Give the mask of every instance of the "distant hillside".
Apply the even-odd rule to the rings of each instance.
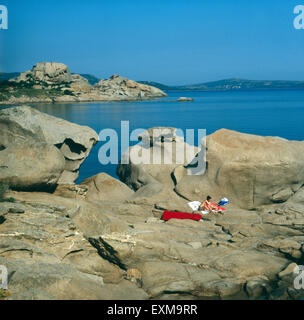
[[[169,86],[158,83],[157,82],[141,81],[141,83],[149,84],[166,91],[219,91],[242,90],[259,90],[292,89],[299,89],[304,90],[304,81],[283,81],[277,80],[273,81],[263,80],[254,80],[240,79],[235,78],[231,79],[228,79],[198,84],[178,86]]]
[[[156,82],[150,81],[137,81],[140,83],[148,85],[153,86],[161,90],[168,91],[219,91],[242,90],[280,90],[286,89],[293,90],[295,89],[304,90],[304,81],[295,81],[273,80],[249,80],[245,79],[231,78],[232,79],[227,79],[216,81],[190,85],[174,86],[170,86]],[[21,74],[14,71],[14,73],[0,73],[0,82],[2,82],[19,76]],[[100,79],[93,75],[89,74],[79,74],[88,80],[91,85],[98,83]]]

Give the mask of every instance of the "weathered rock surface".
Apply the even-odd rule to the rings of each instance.
[[[109,97],[111,100],[111,97],[116,97],[121,100],[126,99],[138,99],[158,97],[163,97],[168,96],[164,92],[159,89],[155,87],[139,83],[117,75],[114,75],[107,80],[102,79],[93,87],[96,89],[103,95]]]
[[[6,209],[2,214],[0,225],[0,262],[7,266],[10,275],[9,288],[11,294],[10,299],[125,299],[144,299],[148,297],[144,291],[137,288],[135,284],[124,280],[124,270],[100,255],[95,247],[90,244],[88,237],[93,235],[96,229],[97,235],[114,231],[121,231],[115,218],[108,217],[102,214],[100,208],[82,201],[78,201],[57,197],[49,194],[27,193],[17,193],[13,195],[22,202],[23,213],[17,214],[10,213],[10,207],[15,208],[17,204],[13,203],[2,203]],[[96,210],[100,214],[95,224],[94,220]],[[70,216],[74,217],[79,227],[73,221]],[[83,218],[76,218],[80,214]]]
[[[286,202],[304,183],[304,142],[296,141],[289,141],[281,138],[271,137],[263,137],[240,133],[223,129],[216,132],[207,137],[207,153],[201,152],[189,159],[189,154],[196,154],[198,149],[193,150],[181,137],[176,136],[174,128],[162,128],[163,132],[167,129],[169,133],[157,133],[153,140],[152,132],[156,128],[151,128],[147,134],[150,138],[141,144],[131,147],[128,152],[130,160],[128,165],[122,163],[118,166],[117,173],[120,179],[136,191],[143,187],[145,188],[145,194],[153,195],[158,193],[165,188],[174,189],[178,195],[190,200],[204,199],[209,194],[216,198],[228,197],[234,205],[246,209],[252,209],[261,205]],[[159,161],[161,164],[147,164],[138,162],[138,154],[145,154],[147,159],[154,159],[153,155],[159,155],[164,154],[163,159],[172,155],[172,164],[166,164],[165,160]],[[206,157],[206,169],[204,175],[189,174],[189,168],[195,159],[201,159],[201,163],[205,162],[203,157]],[[177,158],[184,155],[184,162],[178,163]]]
[[[46,82],[47,84],[60,83],[64,82],[67,83],[71,81],[71,74],[69,69],[65,64],[59,63],[47,62],[49,63],[37,63],[32,69],[32,70],[21,73],[19,77],[16,80],[16,82],[27,81],[31,80],[34,82]]]
[[[207,153],[201,152],[194,158],[199,149],[192,149],[182,138],[177,136],[174,128],[152,128],[147,131],[148,138],[139,145],[133,146],[128,150],[129,164],[122,163],[118,166],[117,173],[121,180],[140,194],[151,197],[167,189],[174,190],[179,195],[189,200],[203,199],[209,194],[216,198],[229,197],[234,205],[246,209],[251,209],[261,205],[286,202],[304,183],[304,143],[299,141],[291,141],[274,137],[263,137],[245,134],[223,129],[216,132],[207,137]],[[203,175],[189,174],[189,168],[195,159],[201,159],[201,163],[205,162],[203,157],[206,157],[206,170]],[[140,164],[138,154],[144,155],[149,160]],[[173,154],[171,164],[166,164],[166,156],[169,159]],[[159,159],[159,164],[151,164],[155,158]],[[164,131],[153,135],[156,129]],[[182,163],[177,158],[184,155]],[[192,158],[188,157],[192,152]]]
[[[199,148],[187,145],[182,137],[178,136],[175,128],[155,127],[146,131],[139,136],[141,143],[131,147],[127,151],[122,157],[122,160],[117,169],[117,173],[120,179],[129,186],[136,191],[145,186],[145,195],[151,196],[160,192],[165,187],[173,189],[176,182],[174,174],[178,168],[183,170],[181,175],[184,175],[184,171],[187,173],[187,170],[182,168],[192,161]]]
[[[273,138],[266,138],[272,151],[276,150],[278,159],[268,154],[261,155],[265,145],[265,139],[254,138],[258,152],[255,157],[248,144],[250,137],[224,133],[225,148],[212,136],[207,151],[208,166],[205,176],[190,176],[189,185],[186,196],[199,200],[198,196],[203,192],[201,180],[213,181],[213,172],[219,167],[218,180],[209,185],[213,196],[220,187],[233,199],[225,214],[211,214],[204,216],[201,221],[183,220],[172,220],[165,222],[160,219],[164,210],[187,211],[187,200],[174,191],[175,187],[186,182],[188,160],[180,164],[137,165],[135,152],[146,150],[149,156],[155,147],[162,152],[169,152],[172,140],[185,152],[186,144],[171,132],[157,134],[153,141],[150,129],[146,137],[142,136],[143,146],[132,147],[130,156],[131,165],[121,164],[118,169],[121,178],[134,192],[120,182],[104,174],[93,177],[78,186],[63,185],[53,194],[29,192],[11,192],[8,196],[16,199],[16,203],[0,203],[0,264],[8,267],[10,299],[236,299],[298,299],[304,292],[294,288],[293,266],[303,264],[304,244],[304,189],[301,184],[300,156],[295,155],[294,148],[301,150],[302,144]],[[228,168],[235,168],[239,163],[247,182],[256,175],[256,200],[253,211],[246,209],[247,193],[238,188],[236,177],[232,169],[231,180],[232,190],[228,189],[225,178],[226,163]],[[226,158],[221,159],[215,150],[226,151]],[[289,150],[289,162],[281,153]],[[274,193],[280,181],[283,188]],[[196,181],[198,192],[191,190]],[[292,193],[285,192],[286,186],[290,186]],[[241,151],[237,157],[233,147]],[[240,180],[240,184],[244,189],[247,185]],[[266,192],[263,183],[272,191]],[[271,180],[263,180],[263,173]],[[295,167],[300,171],[294,176]],[[280,169],[283,160],[285,170]],[[240,202],[234,199],[238,194]],[[233,140],[226,141],[227,135]],[[252,192],[249,185],[247,192]]]
[[[123,183],[113,178],[105,173],[101,173],[85,180],[80,184],[87,187],[85,199],[89,201],[94,200],[124,200],[129,198],[135,193]]]
[[[71,74],[69,68],[61,63],[46,62],[36,64],[31,70],[21,73],[17,79],[12,79],[5,83],[1,84],[0,104],[6,104],[4,105],[43,102],[51,103],[70,102],[101,101],[132,101],[150,99],[167,96],[164,92],[157,88],[151,86],[138,83],[129,79],[114,75],[107,80],[101,80],[94,85],[90,84],[87,79],[77,74]]]
[[[211,194],[215,197],[220,197],[225,196],[231,199],[234,204],[247,209],[255,208],[260,205],[283,202],[289,199],[304,183],[304,143],[297,141],[289,141],[281,138],[273,137],[263,137],[240,133],[223,129],[214,133],[207,137],[207,159],[208,167],[204,176],[186,176],[176,185],[176,190],[179,194],[191,199],[197,190],[201,194]]]
[[[17,199],[17,203],[4,203],[0,228],[0,262],[8,267],[10,275],[9,288],[11,299],[129,299],[183,299],[188,297],[194,299],[214,298],[227,299],[235,297],[246,299],[296,298],[289,265],[294,262],[299,264],[303,256],[304,205],[300,214],[288,224],[272,222],[270,218],[277,216],[275,208],[256,211],[237,210],[231,209],[224,215],[209,215],[201,222],[173,220],[166,223],[154,217],[153,205],[134,204],[121,201],[85,201],[77,199],[70,199],[42,193],[14,193],[9,195]],[[127,275],[127,270],[136,269],[141,276],[140,285]],[[23,213],[15,214],[10,212],[10,207],[23,209]]]
[[[64,157],[56,147],[46,143],[30,140],[16,141],[11,144],[4,143],[5,148],[0,151],[0,183],[7,185],[14,189],[23,190],[37,190],[52,189],[57,183],[64,171],[65,167],[65,161]]]
[[[15,160],[12,159],[9,169],[1,168],[1,176],[9,177],[11,172],[16,169],[19,172],[25,171],[21,161],[32,161],[30,168],[37,173],[33,173],[34,177],[40,174],[43,169],[43,175],[42,183],[47,175],[52,177],[50,183],[68,184],[73,183],[78,178],[79,168],[88,156],[92,148],[98,142],[98,136],[96,132],[88,127],[77,125],[61,119],[51,116],[29,107],[23,106],[4,109],[0,111],[0,130],[1,136],[0,144],[4,147],[9,149],[0,152],[5,154],[9,151],[11,159],[13,157],[12,148],[14,148]],[[32,151],[28,145],[30,140],[32,145],[38,144],[42,147],[33,147]],[[23,150],[23,155],[25,160],[21,160],[20,156]],[[22,172],[26,175],[31,174],[31,172]],[[62,169],[63,156],[65,161]],[[25,184],[30,185],[30,180]],[[50,159],[45,159],[47,155]],[[18,146],[14,147],[18,142]],[[20,187],[23,187],[21,182]],[[19,158],[19,165],[17,162]]]

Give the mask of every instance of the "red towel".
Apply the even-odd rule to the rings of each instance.
[[[222,212],[226,212],[227,210],[222,207],[219,206],[214,203],[211,204],[219,211],[221,210]]]
[[[198,221],[202,218],[202,215],[198,214],[187,213],[175,212],[164,211],[164,213],[162,219],[166,221],[170,220],[171,219],[189,219],[193,220]]]

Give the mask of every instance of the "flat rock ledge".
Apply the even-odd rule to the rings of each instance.
[[[252,211],[231,208],[225,215],[208,215],[200,222],[175,220],[164,223],[160,218],[163,212],[160,205],[134,200],[114,201],[94,199],[90,201],[79,195],[73,198],[44,193],[11,192],[7,195],[16,199],[16,203],[2,202],[0,212],[0,264],[7,266],[9,273],[9,299],[117,299],[121,300],[166,299],[298,299],[304,293],[293,287],[295,264],[302,264],[303,257],[304,204],[297,203],[296,209],[293,201],[284,204]],[[171,204],[170,210],[179,210],[183,209]],[[166,208],[167,204],[163,202],[162,207]],[[303,196],[303,189],[298,195]],[[33,271],[35,276],[33,283]]]

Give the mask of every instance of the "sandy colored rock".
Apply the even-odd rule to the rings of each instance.
[[[3,90],[2,99],[0,103],[6,105],[41,102],[56,103],[66,102],[105,101],[134,101],[158,98],[168,96],[163,91],[155,87],[139,83],[121,76],[115,75],[106,80],[103,79],[94,85],[90,84],[87,79],[78,74],[72,74],[67,66],[61,63],[49,62],[39,62],[31,70],[21,73],[17,79],[11,79],[9,89]],[[36,93],[33,95],[33,90]]]
[[[207,151],[208,164],[205,176],[187,176],[187,164],[158,164],[159,173],[156,166],[135,164],[133,154],[130,165],[120,165],[118,170],[123,181],[136,192],[132,191],[122,183],[104,174],[94,176],[81,185],[63,185],[54,194],[31,192],[8,192],[6,196],[15,198],[15,203],[4,202],[0,209],[0,264],[6,265],[15,272],[9,284],[13,299],[169,299],[298,299],[300,295],[293,287],[293,263],[300,264],[303,259],[304,199],[301,184],[300,155],[296,155],[294,149],[301,148],[300,144],[276,138],[258,138],[224,131],[215,134]],[[204,198],[203,188],[206,181],[211,182],[207,193],[220,198],[220,189],[233,200],[224,214],[214,213],[206,215],[200,221],[172,219],[166,223],[160,219],[164,210],[187,211],[187,197],[197,201]],[[170,132],[157,134],[156,142],[148,132],[147,149],[150,154],[155,148],[168,152],[170,141],[184,147],[185,143]],[[248,210],[244,204],[253,193],[249,181],[255,181],[254,210]],[[235,172],[242,172],[241,177],[247,177],[237,185]],[[257,154],[255,155],[249,144],[251,140],[256,144]],[[177,190],[178,186],[186,187],[184,197]],[[263,151],[267,145],[276,155]],[[231,178],[231,189],[225,189],[228,185],[226,178]],[[263,182],[270,189],[264,193]],[[31,270],[38,271],[33,280]],[[21,209],[19,214],[13,213],[15,209]],[[143,150],[143,145],[132,150]],[[228,168],[235,168],[230,175]],[[220,157],[226,151],[226,158]],[[234,199],[238,195],[240,203]],[[300,171],[295,175],[296,167]],[[263,174],[270,180],[264,180]],[[282,183],[277,190],[277,183]]]
[[[117,169],[117,173],[121,181],[125,183],[136,192],[132,198],[137,200],[145,198],[151,203],[164,202],[169,201],[172,203],[176,203],[175,208],[183,208],[185,211],[185,200],[180,198],[174,191],[175,182],[183,178],[179,175],[186,173],[180,169],[182,163],[185,165],[194,159],[188,155],[195,155],[198,149],[185,143],[183,138],[178,136],[175,128],[167,128],[157,127],[150,129],[138,136],[142,143],[132,147],[122,156],[122,160]],[[138,157],[145,159],[145,163],[138,163]],[[127,160],[128,164],[123,163]]]
[[[113,75],[107,80],[102,79],[98,83],[94,85],[94,89],[98,90],[103,96],[107,97],[112,97],[118,99],[140,99],[152,97],[163,97],[167,96],[163,91],[155,87],[139,83],[117,75]]]
[[[20,74],[20,75],[16,80],[16,82],[32,80],[33,82],[40,81],[50,83],[54,83],[71,82],[71,76],[69,68],[65,65],[61,63],[48,62],[46,63],[38,63],[33,67],[31,71],[24,72]]]
[[[215,197],[220,198],[224,196],[229,198],[234,204],[246,209],[250,209],[262,205],[285,201],[289,199],[293,194],[303,183],[304,178],[303,159],[304,143],[297,141],[289,141],[281,138],[273,137],[264,137],[240,133],[224,129],[221,129],[207,137],[207,156],[208,168],[206,172],[203,176],[186,176],[176,185],[176,191],[183,196],[192,200],[197,192],[204,195],[211,194]]]
[[[37,141],[33,139],[28,139],[23,141],[19,140],[9,144],[8,145],[1,135],[0,141],[5,147],[0,153],[0,184],[8,185],[12,188],[20,190],[50,190],[55,187],[64,170],[65,164],[65,160],[63,156],[57,148],[46,143]]]
[[[294,271],[297,266],[297,264],[296,263],[292,263],[290,264],[282,271],[277,275],[282,279],[287,276],[294,275]]]
[[[96,200],[123,200],[131,198],[134,193],[130,188],[123,183],[118,180],[113,178],[105,173],[101,173],[83,181],[81,184],[87,187],[86,198],[87,201]]]
[[[65,160],[65,165],[60,177],[56,180],[60,184],[73,184],[78,177],[80,166],[88,156],[91,150],[98,140],[98,136],[95,131],[88,127],[77,125],[59,118],[54,117],[41,112],[33,108],[25,106],[21,106],[0,110],[0,122],[1,144],[7,147],[18,142],[22,143],[30,139],[42,143],[55,147],[60,151]],[[36,147],[36,156],[44,152],[41,147],[40,151]],[[56,165],[56,160],[54,156],[52,161],[54,166]]]
[[[4,220],[0,227],[0,262],[17,271],[10,282],[11,298],[34,299],[133,299],[186,299],[186,297],[194,299],[228,299],[232,298],[253,299],[276,297],[288,297],[292,294],[288,276],[284,276],[282,284],[278,282],[278,276],[292,261],[279,250],[291,247],[299,251],[299,245],[303,239],[302,233],[292,225],[287,226],[275,225],[263,222],[264,211],[251,211],[230,209],[227,215],[213,215],[211,219],[198,222],[189,220],[172,220],[166,223],[159,223],[153,218],[151,206],[125,202],[100,200],[88,202],[78,198],[72,199],[45,193],[29,193],[11,192],[7,196],[13,196],[17,202],[13,204],[5,203]],[[30,264],[34,267],[30,270],[46,269],[44,275],[38,272],[33,286],[29,287],[30,267],[21,269],[21,265]],[[9,213],[10,206],[19,206],[21,201],[24,213],[20,215]],[[56,292],[53,285],[57,282],[60,292]],[[258,245],[268,241],[268,246],[260,247]]]

